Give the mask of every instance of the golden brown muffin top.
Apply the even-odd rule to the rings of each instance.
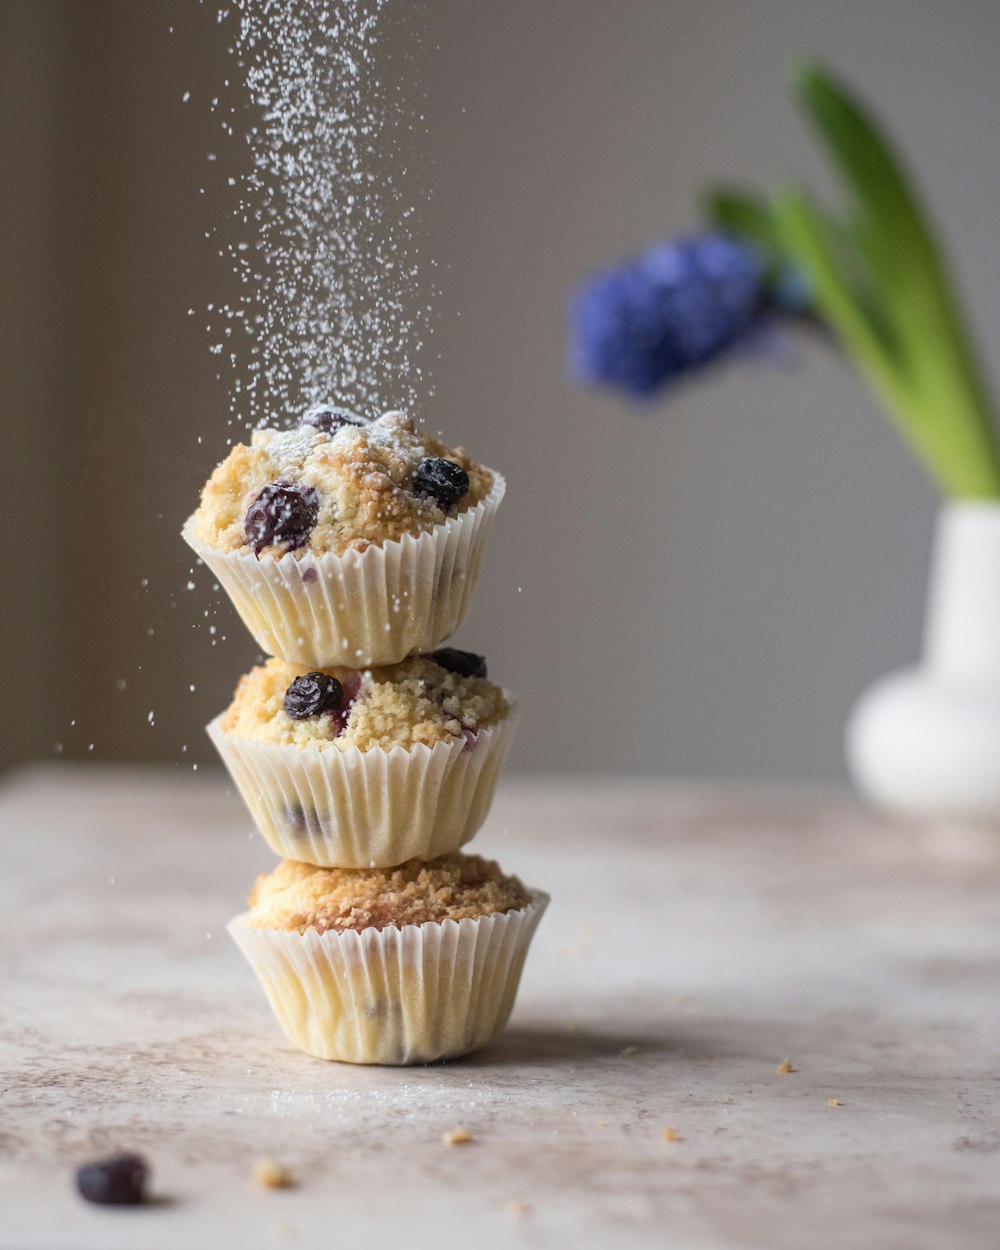
[[[504,875],[496,863],[478,856],[452,853],[430,861],[411,860],[399,867],[380,869],[322,868],[296,861],[283,860],[273,872],[259,876],[248,901],[250,908],[249,925],[301,932],[374,928],[481,917],[524,908],[531,897],[518,878]]]

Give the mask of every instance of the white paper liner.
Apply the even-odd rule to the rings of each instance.
[[[494,471],[491,491],[479,504],[416,536],[411,535],[344,555],[303,553],[257,559],[253,554],[224,553],[202,542],[195,534],[193,515],[182,529],[182,537],[211,570],[232,601],[248,630],[266,653],[309,668],[358,667],[396,663],[412,653],[431,650],[457,631],[466,614],[478,579],[483,551],[505,489],[505,479]]]
[[[430,859],[459,848],[473,837],[487,816],[500,773],[520,717],[520,707],[508,694],[509,711],[503,722],[479,730],[470,751],[464,738],[436,744],[363,751],[253,743],[222,732],[220,715],[207,726],[207,732],[225,764],[260,833],[279,856],[323,866],[354,867],[394,866],[411,858]]]
[[[298,932],[250,927],[243,912],[227,926],[258,976],[283,1030],[296,1047],[319,1058],[355,1063],[402,1065],[454,1057],[484,1046],[500,1032],[510,1015],[530,941],[549,899],[547,894],[536,890],[524,909],[478,918],[336,933]]]

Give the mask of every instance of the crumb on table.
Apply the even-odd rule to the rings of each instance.
[[[832,1097],[827,1099],[826,1105],[830,1107],[838,1107],[843,1105],[842,1101],[837,1098]]]
[[[455,1145],[466,1144],[472,1141],[472,1135],[469,1130],[461,1126],[457,1126],[452,1129],[443,1133],[442,1138],[443,1143],[447,1145]]]
[[[531,1210],[530,1204],[521,1199],[514,1199],[507,1204],[506,1211],[509,1218],[515,1220],[523,1219]]]
[[[675,1142],[680,1140],[680,1136],[676,1129],[668,1125],[663,1128],[663,1140],[667,1142]]]
[[[254,1180],[263,1187],[272,1189],[281,1188],[290,1188],[293,1184],[293,1179],[287,1168],[273,1158],[262,1158],[255,1163],[253,1170]]]
[[[784,1061],[777,1066],[776,1071],[781,1074],[793,1073],[796,1070],[790,1060],[786,1058]]]

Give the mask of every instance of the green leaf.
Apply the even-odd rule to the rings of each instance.
[[[791,74],[801,102],[847,186],[851,210],[845,223],[838,223],[801,195],[783,197],[777,208],[785,243],[815,281],[817,302],[897,420],[901,430],[946,493],[966,497],[1000,497],[1000,453],[990,405],[928,217],[890,145],[848,90],[817,65],[799,64]]]
[[[757,246],[768,256],[780,256],[781,248],[779,231],[770,208],[765,200],[750,193],[730,188],[716,188],[707,194],[704,201],[704,208],[710,222],[720,230],[746,239]]]
[[[774,212],[781,229],[786,249],[811,278],[815,300],[831,327],[885,401],[895,407],[899,399],[894,361],[895,347],[890,328],[884,324],[874,303],[863,294],[852,275],[854,265],[846,260],[846,233],[802,189],[790,188],[774,196]]]
[[[880,238],[899,256],[931,266],[936,264],[935,247],[915,198],[908,186],[901,165],[891,152],[888,144],[854,98],[825,71],[816,65],[800,63],[792,69],[792,77],[800,99],[858,203],[870,220],[880,226]]]

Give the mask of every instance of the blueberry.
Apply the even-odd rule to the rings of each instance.
[[[305,833],[308,828],[308,818],[306,810],[301,803],[294,801],[285,806],[284,813],[285,823],[296,833]]]
[[[320,823],[317,811],[311,806],[305,806],[298,802],[293,802],[284,809],[285,822],[294,836],[305,837],[324,836],[324,832]]]
[[[323,433],[332,433],[347,425],[362,427],[368,424],[365,419],[342,407],[321,404],[308,410],[300,420],[300,428],[304,426],[311,426]]]
[[[452,461],[440,458],[424,458],[418,465],[413,478],[413,489],[419,494],[432,496],[444,512],[469,492],[469,477],[463,468]]]
[[[146,1162],[139,1154],[123,1152],[109,1156],[105,1159],[81,1165],[76,1172],[76,1185],[81,1196],[89,1202],[110,1205],[138,1204],[142,1202],[149,1169]]]
[[[296,802],[288,806],[285,813],[287,822],[294,833],[299,836],[306,837],[326,837],[319,813],[312,805],[306,805]]]
[[[283,705],[286,715],[295,720],[301,720],[326,712],[336,711],[340,706],[344,697],[344,688],[338,679],[322,672],[314,671],[297,678],[289,685],[284,696]]]
[[[433,661],[448,671],[464,677],[476,677],[485,679],[487,675],[487,666],[485,658],[474,653],[454,648],[444,648],[428,654],[427,658]]]
[[[273,543],[285,544],[288,550],[293,550],[303,545],[316,522],[319,508],[318,496],[313,488],[285,479],[280,479],[263,487],[248,509],[244,524],[246,538],[256,554]]]

